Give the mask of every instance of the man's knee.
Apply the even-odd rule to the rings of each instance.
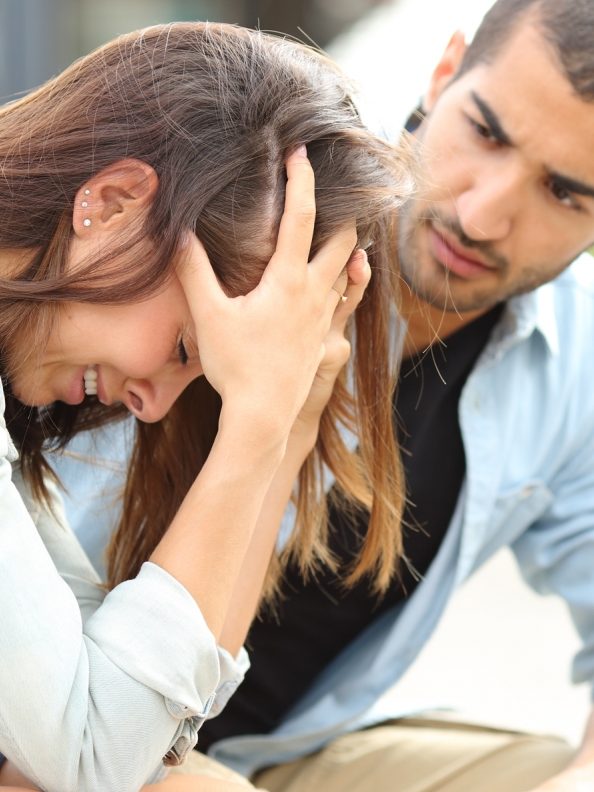
[[[428,721],[410,721],[402,720],[342,736],[314,755],[266,770],[256,776],[255,782],[273,792],[308,792],[314,789],[329,792],[370,792],[434,792],[467,792],[470,788],[484,792],[523,792],[561,771],[571,759],[573,751],[564,741],[558,738]]]

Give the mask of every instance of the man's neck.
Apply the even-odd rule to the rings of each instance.
[[[400,308],[402,317],[407,323],[407,334],[404,347],[404,357],[410,357],[425,350],[438,340],[445,339],[487,312],[488,308],[462,313],[454,311],[447,311],[429,304],[414,294],[413,295],[405,284],[402,289]]]

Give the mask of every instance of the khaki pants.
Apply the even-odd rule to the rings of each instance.
[[[560,738],[493,729],[443,719],[411,718],[390,722],[338,738],[316,754],[260,771],[252,781],[259,788],[272,792],[526,792],[562,770],[572,758],[572,749]],[[212,762],[211,772],[216,773],[220,765]]]
[[[246,789],[255,789],[246,778],[223,765],[196,751],[190,751],[183,764],[177,767],[171,768],[171,774],[178,774],[204,776],[223,780],[232,781],[246,787]]]

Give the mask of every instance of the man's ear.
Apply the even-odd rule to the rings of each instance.
[[[456,31],[452,36],[440,60],[432,74],[428,90],[423,101],[423,111],[429,114],[438,98],[457,72],[461,63],[467,48],[464,34],[460,31]]]
[[[158,185],[158,176],[152,167],[143,161],[129,158],[117,161],[98,172],[79,189],[75,197],[73,211],[73,229],[76,236],[84,238],[93,230],[104,231],[114,231],[124,227],[132,227],[142,220],[155,195]]]

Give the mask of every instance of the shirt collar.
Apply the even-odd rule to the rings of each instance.
[[[554,283],[548,283],[528,293],[511,298],[508,302],[499,325],[493,336],[493,340],[497,345],[502,344],[509,346],[516,342],[529,338],[533,333],[538,332],[543,338],[551,355],[555,356],[559,354],[559,336],[557,320],[555,309]]]

